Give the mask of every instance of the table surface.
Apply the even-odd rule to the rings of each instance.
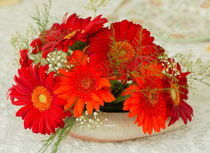
[[[42,2],[42,0],[22,0],[22,3],[15,5],[0,8],[0,71],[1,69],[0,76],[0,153],[35,153],[43,145],[40,141],[47,138],[47,136],[33,134],[30,130],[24,130],[23,122],[20,118],[16,118],[15,113],[18,108],[11,105],[6,99],[6,92],[13,82],[12,79],[14,75],[17,71],[17,67],[12,65],[12,61],[14,57],[14,50],[10,44],[11,35],[17,32],[23,32],[29,22],[32,22],[30,16],[34,14],[35,10],[35,3]],[[175,153],[179,152],[192,153],[205,153],[210,152],[210,118],[209,120],[210,112],[210,89],[200,83],[197,90],[200,93],[196,96],[190,97],[189,102],[194,109],[194,117],[192,122],[186,128],[165,134],[140,139],[133,141],[114,143],[99,143],[84,141],[69,137],[64,141],[60,148],[59,152],[84,153],[106,153],[110,152],[117,153]],[[203,60],[210,59],[210,53],[207,52],[206,49],[210,42],[190,43],[172,43],[165,41],[161,41],[157,40],[162,46],[168,50],[171,55],[178,52],[185,52],[190,51],[194,52],[196,56],[202,58]],[[83,16],[94,15],[91,11],[84,9],[84,5],[88,2],[84,0],[59,0],[53,2],[52,13],[52,17],[62,17],[67,12],[71,13],[75,12]],[[109,16],[112,11],[117,7],[121,0],[110,0],[107,6],[100,10],[99,13],[103,13],[105,16]]]

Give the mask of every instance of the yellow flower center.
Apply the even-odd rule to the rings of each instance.
[[[170,95],[173,101],[175,106],[178,106],[180,103],[180,96],[178,88],[176,84],[172,83],[171,84]]]
[[[132,45],[133,44],[131,44],[127,41],[118,41],[117,43],[112,46],[108,54],[111,59],[115,59],[114,60],[119,62],[120,63],[124,63],[132,61],[136,54],[136,52]]]
[[[47,102],[47,98],[44,94],[40,94],[42,95],[39,95],[39,101],[43,103],[46,103]]]
[[[35,88],[32,94],[32,100],[34,107],[38,108],[40,111],[44,111],[50,108],[52,100],[52,97],[46,88],[42,86],[38,86],[40,87]]]

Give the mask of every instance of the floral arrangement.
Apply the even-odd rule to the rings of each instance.
[[[8,94],[12,104],[21,107],[16,114],[17,117],[21,117],[24,121],[24,128],[29,129],[36,134],[51,135],[44,145],[41,151],[45,151],[49,146],[53,144],[53,151],[56,152],[61,141],[68,135],[72,127],[76,121],[82,120],[89,115],[93,114],[95,118],[100,115],[100,111],[111,111],[115,110],[129,112],[128,117],[136,118],[135,124],[142,127],[144,134],[161,131],[172,125],[181,118],[185,124],[191,121],[193,114],[193,108],[187,103],[188,95],[188,84],[187,77],[191,72],[183,72],[179,63],[173,58],[169,58],[163,48],[154,42],[154,38],[147,29],[144,29],[141,25],[125,20],[112,23],[107,27],[108,20],[100,15],[93,18],[82,18],[75,14],[70,15],[65,14],[61,23],[53,23],[50,28],[46,28],[49,22],[49,5],[45,4],[45,10],[44,14],[33,17],[38,25],[39,34],[33,40],[27,39],[23,41],[11,40],[20,53],[19,62],[18,75],[13,76],[15,84],[9,89]],[[31,34],[36,34],[36,30],[30,25]],[[170,124],[165,124],[168,119]],[[28,34],[31,39],[32,35]],[[23,38],[19,36],[19,40]]]

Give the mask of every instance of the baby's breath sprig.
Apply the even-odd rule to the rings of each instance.
[[[68,63],[67,58],[67,53],[61,51],[55,50],[54,52],[50,52],[47,57],[46,60],[47,64],[49,64],[49,71],[58,71],[58,69],[67,69],[65,68],[69,69],[72,67],[68,64],[66,63]]]
[[[19,50],[18,51],[21,49],[29,49],[30,47],[30,42],[35,38],[37,34],[37,30],[30,24],[29,23],[26,29],[24,34],[22,36],[21,34],[17,32],[13,35],[12,36],[10,41],[15,50]]]
[[[13,61],[14,61],[13,63],[14,65],[18,65],[19,67],[19,61],[20,55],[19,50],[23,49],[27,49],[29,50],[29,54],[31,54],[31,49],[30,44],[33,39],[37,36],[37,30],[30,24],[29,23],[23,35],[19,34],[21,33],[16,32],[16,33],[12,35],[11,40],[10,39],[11,44],[15,50],[14,55],[15,57]]]
[[[18,50],[23,49],[27,47],[28,47],[28,44],[27,46],[25,42],[26,40],[20,33],[16,32],[17,33],[13,34],[10,41],[15,50]]]
[[[189,84],[190,88],[193,92],[191,93],[196,94],[195,88],[196,90],[196,82],[200,82],[204,84],[209,87],[210,87],[210,61],[203,61],[199,58],[195,58],[195,55],[191,52],[189,52],[184,54],[180,53],[175,55],[174,57],[182,66],[182,70],[186,72],[191,72],[190,75],[188,75]]]
[[[89,115],[86,110],[83,115],[81,117],[77,118],[76,119],[76,123],[80,124],[81,128],[83,126],[87,127],[92,131],[96,128],[100,126],[105,122],[107,121],[107,117],[106,119],[104,115],[102,112],[98,111],[93,112],[93,114]]]
[[[199,58],[196,59],[193,53],[192,52],[188,52],[190,53],[184,54],[180,53],[175,55],[175,57],[181,64],[184,70],[184,71],[191,72],[190,78],[201,82],[206,85],[210,86],[210,61],[204,61]]]
[[[42,52],[35,54],[31,54],[30,53],[29,58],[32,59],[35,64],[41,63],[39,64],[44,65],[48,64],[49,67],[48,72],[52,72],[52,71],[56,72],[60,69],[70,69],[71,67],[72,66],[68,64],[67,56],[70,55],[72,55],[70,54],[74,52],[72,51],[68,50],[68,54],[62,51],[59,51],[55,49],[53,52],[51,52],[48,54],[46,59],[44,58],[42,58]]]
[[[164,66],[163,74],[171,77],[175,76],[180,75],[180,72],[177,67],[177,62],[173,61],[173,60],[172,58],[170,62],[169,59],[167,55],[165,54],[160,57],[158,58],[163,62],[164,62],[163,66]],[[170,72],[168,71],[173,70],[173,74],[168,73]]]

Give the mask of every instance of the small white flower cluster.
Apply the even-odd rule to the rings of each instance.
[[[24,39],[22,35],[18,33],[15,33],[11,38],[11,43],[14,48],[19,51],[20,49],[24,49],[26,46],[25,41],[24,43]],[[19,55],[19,52],[18,53]]]
[[[180,73],[177,68],[177,63],[175,62],[167,62],[168,65],[166,70],[165,68],[165,73],[166,73],[170,76],[175,76],[180,75]],[[173,71],[172,74],[168,73],[172,70]]]
[[[27,26],[27,30],[26,28],[24,35],[22,35],[19,33],[15,33],[11,38],[11,43],[14,48],[19,51],[21,49],[31,48],[30,47],[30,45],[31,41],[35,38],[37,34],[37,30],[30,24]],[[19,55],[19,52],[18,53]]]
[[[78,122],[82,128],[84,126],[89,128],[92,131],[96,128],[102,125],[103,123],[107,121],[107,117],[106,119],[103,113],[99,111],[97,112],[93,112],[93,114],[89,115],[87,111],[85,111],[83,115],[81,117],[77,118],[76,117],[76,122]]]
[[[177,68],[177,62],[173,61],[173,58],[171,62],[169,61],[167,55],[162,55],[164,56],[159,57],[160,60],[166,64],[163,64],[164,67],[163,72],[163,73],[168,75],[172,77],[175,76],[180,75],[180,73]],[[170,71],[172,70],[174,72],[171,74],[168,72]]]
[[[180,53],[175,55],[175,59],[177,59],[182,66],[182,71],[185,72],[191,72],[190,75],[187,76],[188,80],[188,84],[190,88],[188,88],[192,91],[190,93],[193,95],[197,95],[198,93],[197,83],[200,82],[208,86],[210,86],[210,61],[201,60],[201,59],[196,57],[194,53],[191,51],[189,51],[185,53],[186,54]]]
[[[39,57],[34,57],[31,52],[32,52],[32,48],[31,48],[30,44],[35,37],[36,39],[37,34],[37,30],[30,24],[29,24],[23,35],[19,33],[18,32],[14,34],[11,38],[11,43],[15,50],[14,55],[16,56],[14,60],[14,65],[18,65],[18,67],[20,66],[19,61],[20,55],[19,50],[24,49],[28,49],[29,52],[28,53],[29,58],[33,60],[42,59],[38,56]],[[39,60],[38,60],[39,62],[41,61]],[[37,62],[36,60],[35,63]]]
[[[31,43],[31,41],[35,39],[38,33],[38,32],[30,23],[27,27],[26,31],[25,32],[25,36],[29,43]]]
[[[47,57],[46,60],[49,65],[49,70],[48,70],[49,72],[54,71],[56,71],[61,68],[65,68],[70,69],[70,65],[66,64],[68,63],[67,58],[67,53],[61,51],[55,50],[54,52],[50,52]]]

